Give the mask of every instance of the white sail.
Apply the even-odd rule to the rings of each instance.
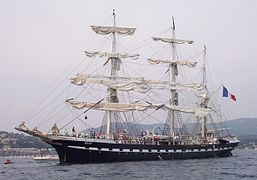
[[[189,44],[192,44],[194,42],[191,40],[182,40],[178,39],[166,38],[153,37],[153,40],[156,41],[161,41],[167,43],[184,44],[187,43]]]
[[[152,89],[165,90],[173,90],[171,89],[181,90],[185,89],[199,92],[203,92],[203,88],[201,84],[193,83],[177,83],[179,82],[170,83],[167,81],[147,80],[146,80],[142,78],[127,78],[121,77],[101,76],[81,75],[77,75],[76,77],[72,78],[71,79],[71,83],[75,84],[76,85],[82,85],[86,83],[93,83],[102,84],[110,88],[122,91],[137,91],[143,93],[145,93]]]
[[[166,108],[174,111],[180,111],[178,112],[188,113],[195,114],[196,117],[207,117],[210,113],[212,111],[211,109],[199,108],[185,107],[177,106],[169,105],[165,105]]]
[[[73,99],[69,99],[65,101],[69,103],[73,106],[73,107],[77,109],[90,108],[99,110],[110,111],[116,111],[121,112],[132,111],[136,110],[141,111],[148,109],[151,105],[152,104],[144,103],[127,104],[123,103],[101,103],[97,104],[92,102],[82,102],[74,101]]]
[[[128,77],[116,77],[112,76],[96,75],[82,74],[78,74],[76,77],[70,78],[71,82],[72,83],[76,85],[82,85],[86,83],[90,82],[90,80],[90,79],[92,80],[91,82],[93,82],[97,81],[96,84],[99,81],[105,81],[109,80],[118,81],[133,81],[137,82],[145,80],[141,77],[142,78]]]
[[[120,53],[116,53],[100,52],[98,51],[94,52],[84,51],[87,56],[93,58],[98,57],[103,58],[101,57],[110,58],[130,58],[134,60],[138,59],[140,55],[138,54],[134,54]]]
[[[166,60],[154,59],[150,59],[149,57],[148,61],[150,64],[154,64],[154,65],[162,63],[163,64],[170,64],[172,63],[180,65],[184,65],[190,68],[192,68],[196,66],[197,64],[197,62],[183,61],[176,61]]]
[[[91,26],[93,31],[98,34],[103,35],[107,35],[111,33],[115,33],[114,32],[120,35],[126,36],[128,35],[132,36],[134,33],[136,29],[137,28],[131,28],[121,27],[105,26]]]
[[[137,110],[138,111],[143,111],[149,109],[153,109],[172,110],[181,112],[194,114],[198,117],[204,117],[209,115],[211,110],[209,109],[200,108],[184,107],[162,104],[152,104],[147,102],[130,104],[126,103],[100,103],[86,102],[82,102],[76,101],[72,98],[65,101],[70,104],[75,108],[78,109],[88,108],[106,111],[116,111],[120,112],[133,111]]]

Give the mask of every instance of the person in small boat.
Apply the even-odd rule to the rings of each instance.
[[[5,163],[3,164],[12,164],[13,163],[10,159],[6,159]]]

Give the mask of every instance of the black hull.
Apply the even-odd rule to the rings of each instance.
[[[228,157],[232,155],[231,151],[238,145],[238,142],[221,144],[195,145],[154,145],[132,144],[120,144],[106,143],[94,142],[86,143],[82,141],[71,141],[59,140],[57,141],[45,141],[50,145],[55,148],[59,156],[60,163],[70,163],[74,164],[77,163],[81,164],[86,163],[98,163],[113,162],[136,161],[143,161],[164,160],[187,159],[199,159],[203,158],[224,157]]]

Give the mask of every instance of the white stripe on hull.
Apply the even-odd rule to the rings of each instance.
[[[68,146],[68,148],[84,150],[101,151],[119,152],[130,152],[147,153],[180,153],[184,152],[182,153],[203,152],[209,152],[213,151],[214,152],[226,150],[232,150],[234,149],[230,147],[230,148],[227,147],[219,149],[218,148],[212,149],[188,149],[184,150],[184,151],[180,149],[173,150],[159,150],[159,151],[156,149],[142,149],[140,152],[140,149],[131,149],[133,150],[127,149],[122,149],[122,150],[118,148],[108,149],[110,148],[103,148],[99,149],[96,147],[89,147],[89,148],[78,146]]]

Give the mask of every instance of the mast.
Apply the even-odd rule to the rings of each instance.
[[[206,70],[206,45],[204,45],[203,56],[203,85],[205,90],[207,90],[207,85]]]
[[[172,83],[176,82],[176,81],[177,64],[172,62],[169,66],[169,82]],[[171,123],[170,128],[171,126],[171,132],[170,132],[173,139],[173,146],[175,143],[175,112],[174,110],[170,110],[169,114],[170,114]],[[170,105],[176,105],[178,104],[177,99],[178,98],[177,95],[176,90],[170,90]],[[172,42],[172,61],[176,60],[175,59],[175,42]],[[173,24],[172,31],[172,39],[175,39],[175,24],[173,16],[172,17]]]
[[[112,44],[112,53],[115,54],[116,54],[117,50],[116,39],[116,30],[115,32],[116,24],[116,16],[115,9],[113,9],[113,27],[114,31],[112,33],[113,37]],[[117,91],[115,89],[109,88],[108,89],[108,102],[111,103],[119,102],[117,95]],[[115,76],[117,75],[117,69],[116,67],[118,62],[118,58],[113,57],[109,60],[111,60],[111,75],[115,80]],[[109,136],[111,132],[111,126],[112,114],[116,112],[108,111],[107,126],[107,136]]]
[[[165,63],[163,64],[168,63],[168,74],[169,72],[168,80],[169,84],[176,84],[177,82],[176,77],[178,74],[178,70],[177,66],[180,65],[186,65],[191,68],[195,67],[196,63],[195,61],[194,63],[187,61],[180,61],[176,60],[176,44],[191,44],[194,42],[190,40],[175,39],[175,29],[176,31],[174,17],[172,17],[172,36],[171,38],[153,37],[154,42],[155,41],[160,41],[164,43],[168,43],[171,44],[172,48],[171,52],[172,54],[172,59],[167,61],[165,60],[156,60],[148,59],[149,62],[154,64]],[[173,138],[173,142],[171,143],[175,144],[176,128],[176,124],[175,120],[176,110],[172,109],[169,109],[167,119],[165,125],[169,131],[170,136]],[[178,107],[178,94],[176,89],[170,89],[169,94],[169,105],[174,107]],[[177,116],[178,119],[181,116]],[[164,126],[164,130],[165,132],[165,128]]]
[[[201,102],[201,107],[206,109],[207,108],[208,100],[209,100],[208,95],[207,82],[206,65],[206,47],[204,44],[203,57],[203,77],[202,81],[204,89],[207,94],[205,98],[204,96],[202,103]],[[205,139],[207,131],[207,118],[205,115],[202,120],[201,135],[203,139]]]
[[[108,76],[107,80],[111,82],[116,82],[116,80],[118,76],[118,72],[120,71],[121,59],[129,58],[134,60],[139,58],[139,54],[137,54],[117,53],[117,37],[118,35],[125,36],[132,36],[137,28],[120,27],[116,26],[116,17],[115,10],[113,10],[113,24],[110,26],[99,26],[91,25],[92,30],[97,34],[100,35],[108,35],[112,36],[111,48],[111,52],[104,52],[96,51],[88,52],[90,51],[85,51],[86,56],[91,57],[89,58],[94,58],[98,56],[100,57],[107,58],[107,60],[104,65],[108,64],[109,67],[110,65],[110,71],[108,72]],[[105,134],[107,138],[111,138],[112,124],[114,121],[122,119],[120,114],[118,110],[116,109],[106,109],[103,121],[103,125],[106,126],[105,129]],[[107,90],[106,101],[110,104],[114,104],[114,106],[118,105],[119,104],[119,100],[117,92],[117,87],[113,86],[112,87],[108,86]],[[116,126],[120,124],[115,124],[115,128]]]
[[[116,43],[116,31],[113,31],[113,35],[112,48],[112,53],[116,53],[116,48],[117,50]],[[116,27],[116,18],[115,9],[113,9],[113,29],[117,28]],[[115,68],[113,66],[114,61],[112,58],[112,65],[111,74],[114,75],[115,73]]]

